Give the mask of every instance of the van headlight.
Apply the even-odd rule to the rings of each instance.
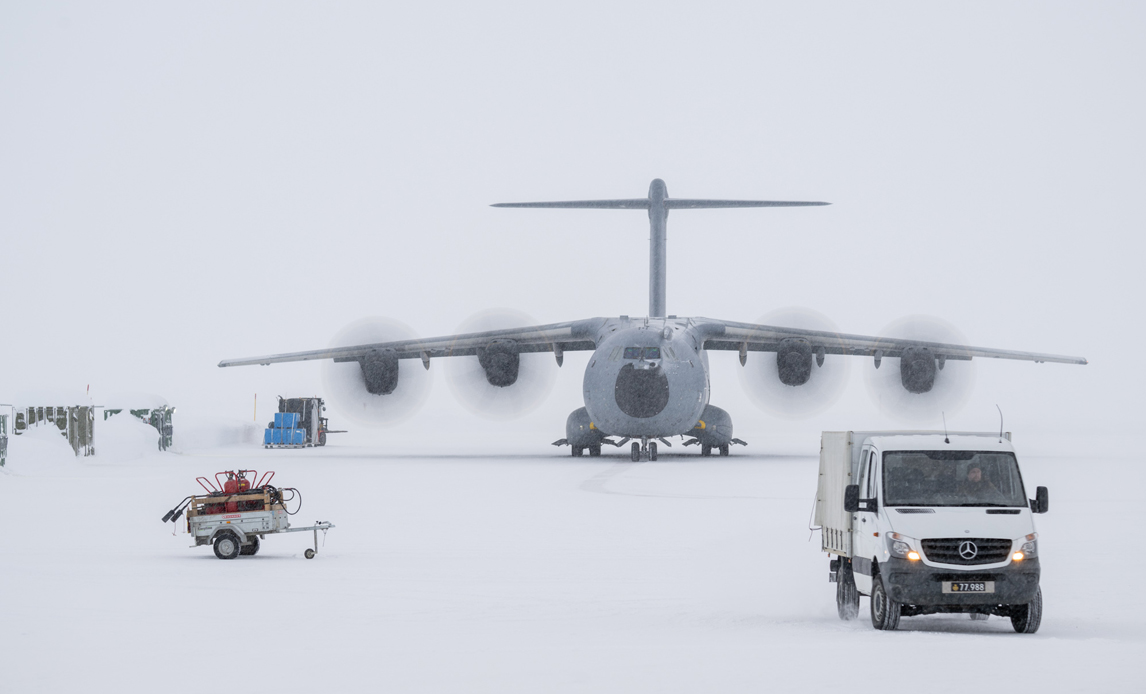
[[[1038,555],[1037,533],[1032,533],[1014,541],[1013,546],[1018,548],[1016,554],[1021,553],[1023,558],[1032,558]]]
[[[890,532],[885,535],[888,551],[893,556],[906,559],[910,561],[918,561],[922,558],[917,548],[918,544],[916,540],[902,534],[894,532]]]

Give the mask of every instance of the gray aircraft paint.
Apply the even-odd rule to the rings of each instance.
[[[495,207],[590,209],[645,209],[650,219],[649,317],[594,318],[539,326],[317,350],[222,361],[220,367],[325,359],[359,362],[366,373],[368,362],[384,352],[386,360],[420,359],[427,370],[434,358],[474,355],[495,341],[509,342],[517,353],[554,352],[559,364],[566,351],[593,351],[583,379],[584,410],[574,410],[567,422],[567,440],[574,446],[598,445],[607,434],[647,440],[690,433],[704,446],[725,446],[733,440],[730,415],[709,403],[710,386],[707,350],[739,351],[742,363],[750,352],[779,352],[795,342],[819,365],[829,355],[867,356],[878,366],[882,359],[923,355],[936,361],[938,374],[946,360],[984,357],[1041,362],[1087,364],[1085,358],[891,338],[843,334],[709,319],[666,316],[667,216],[671,209],[814,206],[828,203],[815,202],[670,199],[663,180],[653,180],[647,198],[563,202],[499,203]],[[643,349],[656,347],[661,351],[658,358],[645,358]],[[625,358],[626,348],[642,349],[640,357]],[[702,417],[713,419],[711,428]]]

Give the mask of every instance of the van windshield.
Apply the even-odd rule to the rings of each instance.
[[[894,451],[883,453],[884,504],[888,506],[989,506],[1022,507],[1028,504],[1014,454],[1009,452],[943,451]]]

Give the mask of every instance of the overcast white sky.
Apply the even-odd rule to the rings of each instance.
[[[1141,426],[1143,408],[1141,236],[1143,228],[1145,9],[1140,3],[812,4],[538,3],[2,3],[0,9],[0,402],[33,388],[92,389],[96,402],[119,390],[156,392],[181,408],[249,419],[252,398],[321,390],[316,364],[219,370],[221,358],[324,347],[343,325],[367,315],[392,316],[427,336],[449,333],[483,308],[509,306],[544,322],[647,312],[647,218],[640,212],[497,210],[487,205],[501,201],[643,196],[652,177],[662,177],[674,196],[828,200],[831,208],[677,212],[669,221],[668,312],[750,321],[778,307],[804,305],[828,315],[846,332],[873,334],[905,314],[942,316],[976,345],[1086,356],[1090,366],[980,363],[974,395],[952,426],[995,427],[997,402],[1017,432],[1094,434]],[[425,408],[406,425],[412,436],[472,429],[546,442],[562,436],[565,415],[579,405],[585,355],[569,355],[546,404],[520,421],[485,425],[456,404],[440,373]],[[731,411],[739,431],[768,436],[794,426],[757,411],[737,383],[735,354],[713,354],[713,403]],[[892,425],[873,411],[859,375],[868,362],[854,365],[852,385],[836,407],[795,427],[808,430]]]

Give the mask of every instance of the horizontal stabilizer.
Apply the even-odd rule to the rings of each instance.
[[[671,209],[735,208],[760,207],[784,207],[817,206],[830,205],[826,202],[774,201],[715,200],[693,199],[677,199],[669,198],[664,201],[666,208]]]
[[[831,204],[826,202],[774,201],[719,200],[666,198],[663,202],[666,209],[700,209],[723,208],[779,207],[819,206]],[[649,209],[651,201],[647,198],[635,199],[549,202],[505,203],[492,204],[493,207],[514,208],[619,209]]]
[[[641,198],[639,199],[605,200],[583,201],[549,202],[501,203],[490,205],[494,207],[521,208],[586,208],[609,209],[649,209],[649,198]]]

